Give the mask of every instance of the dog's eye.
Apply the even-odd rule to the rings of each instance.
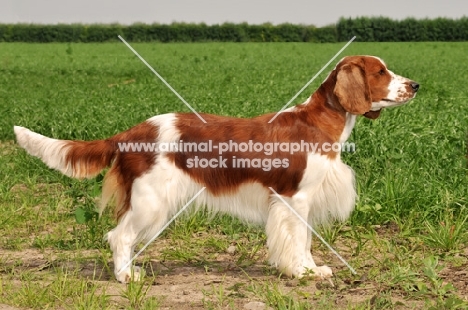
[[[379,72],[379,75],[384,75],[385,74],[385,70],[383,69],[382,68]]]

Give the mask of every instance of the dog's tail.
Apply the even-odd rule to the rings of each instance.
[[[39,158],[48,166],[59,171],[68,176],[75,178],[91,178],[99,174],[105,167],[112,166],[103,179],[102,197],[98,211],[102,212],[109,201],[115,197],[115,215],[118,220],[130,209],[131,189],[132,182],[143,173],[149,170],[155,159],[157,149],[137,148],[120,148],[120,143],[137,142],[144,144],[148,142],[152,145],[156,140],[160,129],[151,122],[144,122],[126,131],[104,140],[86,141],[76,141],[52,139],[31,131],[23,127],[15,126],[14,130],[18,144],[30,154]]]
[[[91,178],[99,174],[102,170],[110,165],[117,152],[114,144],[111,140],[81,141],[60,140],[49,138],[19,126],[15,126],[14,129],[18,143],[22,147],[30,154],[41,159],[49,167],[57,170],[68,176],[75,178]]]

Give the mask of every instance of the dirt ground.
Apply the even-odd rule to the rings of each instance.
[[[206,302],[211,299],[219,305],[224,303],[216,300],[216,291],[221,287],[234,309],[267,309],[260,296],[255,295],[254,291],[247,289],[252,285],[259,285],[277,282],[278,276],[275,270],[262,262],[256,262],[244,268],[237,267],[235,256],[225,253],[216,256],[216,261],[212,262],[211,267],[173,262],[163,262],[155,260],[146,260],[145,270],[149,279],[154,275],[154,279],[147,293],[147,297],[155,296],[162,301],[161,309],[206,309]],[[3,258],[3,270],[8,269],[8,265],[14,265],[18,269],[40,274],[53,276],[54,272],[59,268],[77,272],[78,277],[88,279],[103,287],[116,303],[121,304],[121,294],[126,285],[117,283],[111,271],[113,267],[112,262],[106,267],[94,259],[66,260],[60,253],[43,251],[36,249],[29,249],[21,251],[0,251]],[[302,296],[313,303],[315,299],[309,297],[314,296],[319,297],[325,291],[329,292],[329,305],[336,309],[346,308],[351,305],[367,303],[371,304],[380,294],[384,294],[389,288],[367,280],[365,274],[359,278],[343,276],[346,272],[345,267],[337,266],[330,266],[341,275],[333,278],[334,288],[327,281],[317,281],[311,280],[304,283],[297,279],[281,278],[279,282],[279,289],[285,294],[294,290],[297,296]],[[440,276],[455,286],[461,296],[468,296],[468,266],[460,266],[456,268],[448,268],[443,270]],[[391,299],[395,309],[423,309],[423,300],[409,300],[403,295],[394,292]],[[92,251],[80,253],[81,257],[92,256],[98,253]],[[0,309],[16,309],[6,305],[0,305]],[[152,254],[147,252],[146,258]]]
[[[288,294],[297,300],[312,304],[312,308],[322,309],[323,302],[327,304],[326,309],[348,309],[357,305],[378,308],[382,300],[393,309],[425,309],[427,298],[436,294],[418,295],[417,281],[431,287],[431,281],[421,275],[415,283],[407,282],[412,287],[404,289],[396,282],[384,279],[392,275],[385,266],[384,259],[393,259],[393,254],[374,247],[369,243],[363,250],[357,276],[353,276],[345,266],[325,248],[315,246],[314,258],[319,266],[326,262],[334,270],[333,287],[328,281],[300,280],[279,276],[277,271],[266,263],[267,252],[265,247],[258,251],[255,259],[239,264],[239,255],[228,251],[217,253],[212,260],[205,263],[193,263],[159,260],[163,249],[168,246],[168,240],[163,238],[152,244],[136,261],[136,265],[143,266],[146,273],[145,280],[148,290],[145,298],[155,297],[161,301],[161,309],[206,309],[208,304],[215,305],[217,309],[266,309],[264,292],[272,287],[284,295]],[[31,248],[23,250],[0,250],[0,279],[13,270],[35,274],[45,284],[63,269],[75,277],[88,280],[100,288],[118,305],[126,305],[122,293],[127,286],[115,280],[113,273],[114,266],[110,257],[104,262],[102,253],[97,250],[65,251]],[[442,286],[449,283],[454,287],[459,298],[468,302],[468,247],[455,255],[460,263],[443,262],[443,269],[439,270],[437,276]],[[375,230],[382,240],[398,239],[393,227],[383,227]],[[351,259],[351,249],[355,246],[338,241],[334,244],[336,250],[347,259]],[[15,277],[16,285],[21,286],[20,277]],[[0,305],[0,309],[15,309],[4,305]],[[424,270],[416,270],[419,274],[424,275]],[[405,276],[404,271],[397,276]]]

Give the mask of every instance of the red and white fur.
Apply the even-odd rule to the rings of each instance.
[[[214,144],[231,140],[238,143],[251,141],[263,143],[285,142],[342,143],[348,139],[358,114],[375,120],[383,108],[403,105],[415,96],[419,85],[388,70],[382,59],[371,56],[350,56],[342,59],[321,85],[307,101],[283,112],[270,124],[273,113],[247,119],[201,114],[207,123],[202,123],[195,114],[173,113],[155,116],[128,130],[107,139],[87,142],[51,139],[19,126],[14,128],[18,142],[28,153],[41,159],[49,166],[71,177],[80,178],[94,177],[106,167],[111,167],[104,179],[101,212],[111,199],[115,199],[115,213],[118,220],[118,226],[107,234],[107,238],[113,253],[116,277],[121,283],[139,279],[141,275],[139,267],[129,267],[118,273],[130,260],[138,243],[151,238],[190,199],[202,188],[207,187],[194,203],[216,212],[225,212],[254,223],[265,224],[270,263],[286,275],[301,277],[310,269],[319,278],[328,278],[333,274],[328,266],[316,266],[311,254],[311,232],[269,188],[273,188],[295,211],[312,225],[322,224],[334,219],[346,220],[352,211],[356,200],[353,170],[340,160],[340,152],[329,150],[325,152],[277,152],[269,156],[263,153],[231,151],[222,155],[229,159],[225,168],[188,168],[187,160],[196,156],[203,158],[217,158],[218,152],[121,152],[117,146],[122,142],[205,142],[209,140]],[[258,168],[232,168],[232,156],[239,158],[279,158],[288,160],[288,167],[273,168],[268,171]]]

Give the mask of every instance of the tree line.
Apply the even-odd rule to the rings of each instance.
[[[347,41],[355,35],[356,41],[367,42],[396,42],[419,41],[468,41],[468,17],[457,19],[440,18],[434,19],[418,19],[410,18],[402,20],[395,20],[384,17],[359,17],[357,18],[341,18],[336,24],[324,27],[316,27],[312,25],[281,24],[277,25],[268,24],[256,25],[227,23],[219,25],[175,23],[169,25],[159,24],[136,24],[130,25],[108,24],[65,24],[51,25],[29,24],[0,24],[0,42],[109,42],[118,40],[119,35],[132,42],[321,42],[338,42]]]

